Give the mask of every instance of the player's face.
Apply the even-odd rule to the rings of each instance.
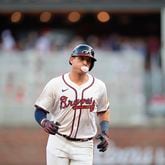
[[[75,68],[79,69],[83,66],[88,66],[86,67],[90,68],[92,61],[93,60],[89,57],[81,56],[77,57],[71,57],[70,62],[72,63],[72,67]]]
[[[83,63],[83,65],[90,66],[92,61],[92,59],[90,57],[80,56],[78,57],[77,58],[78,61]]]

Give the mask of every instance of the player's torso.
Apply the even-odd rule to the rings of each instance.
[[[99,97],[99,92],[100,88],[99,88],[95,78],[89,75],[89,79],[87,83],[84,84],[79,86],[72,82],[69,78],[68,74],[66,74],[58,78],[55,85],[55,90],[54,105],[52,109],[53,119],[61,124],[59,131],[62,134],[64,134],[74,138],[82,138],[91,137],[95,135],[97,130],[96,127],[95,119],[95,115],[97,111],[98,100],[100,96]]]

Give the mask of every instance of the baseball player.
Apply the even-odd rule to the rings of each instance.
[[[70,71],[58,77],[54,78],[48,82],[38,98],[35,103],[35,119],[44,130],[49,134],[47,146],[46,151],[47,165],[92,165],[93,161],[94,136],[100,141],[97,147],[101,153],[102,152],[106,151],[109,143],[109,128],[110,130],[109,121],[109,102],[107,97],[107,93],[105,85],[102,81],[92,76],[89,72],[93,67],[96,60],[94,56],[94,51],[92,47],[86,44],[80,44],[73,49],[73,50],[69,60],[71,67]],[[100,124],[100,129],[97,130],[96,120],[96,116],[98,117]]]

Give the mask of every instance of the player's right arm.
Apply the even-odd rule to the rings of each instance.
[[[53,79],[49,81],[46,85],[37,99],[35,103],[35,107],[39,107],[46,111],[46,112],[50,112],[51,114],[53,107],[54,103],[56,100],[56,81],[57,80]]]
[[[38,124],[42,126],[43,121],[47,119],[47,115],[49,112],[37,106],[34,107],[36,107],[34,117],[35,115],[35,119],[38,123]]]
[[[47,115],[53,108],[53,103],[55,99],[55,95],[54,88],[55,84],[54,83],[54,79],[52,79],[52,80],[48,82],[38,98],[35,103],[35,118],[36,120],[39,124],[47,133],[55,135],[57,133],[59,124],[54,122],[47,119]]]
[[[36,105],[35,114],[35,119],[44,130],[46,132],[50,134],[55,135],[57,132],[59,127],[59,123],[56,122],[55,124],[54,122],[47,119],[47,114],[50,113],[41,108],[37,106]]]

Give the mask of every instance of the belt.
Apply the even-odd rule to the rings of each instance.
[[[73,138],[66,135],[60,134],[62,133],[57,132],[57,134],[67,139],[67,140],[74,141],[78,141],[83,142],[88,141],[93,139],[93,137],[89,138]]]

